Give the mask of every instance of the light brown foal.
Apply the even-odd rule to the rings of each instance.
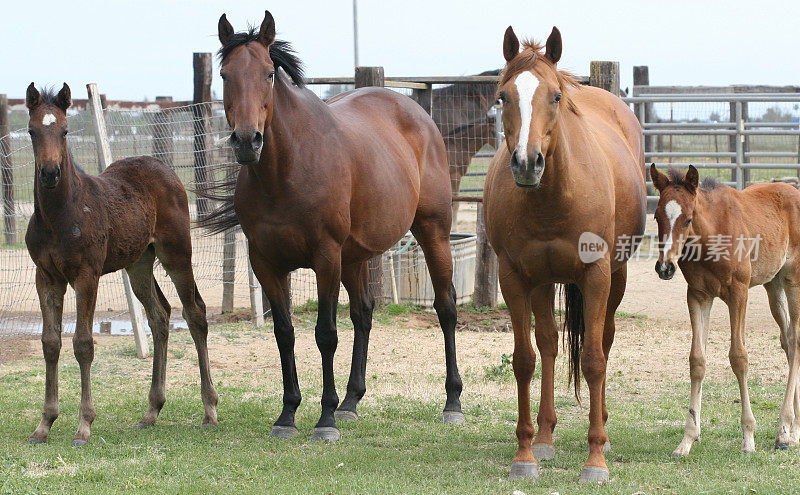
[[[728,305],[731,325],[730,363],[739,384],[741,398],[742,452],[755,452],[755,420],[751,408],[747,384],[748,360],[745,344],[745,315],[749,288],[762,284],[767,291],[771,313],[780,327],[781,343],[789,363],[787,387],[779,418],[776,448],[784,449],[797,444],[800,437],[800,389],[798,385],[798,327],[800,319],[800,192],[791,186],[781,183],[755,184],[740,191],[713,181],[698,183],[698,172],[692,165],[684,175],[670,169],[670,177],[659,172],[653,163],[650,176],[661,195],[655,215],[658,225],[660,250],[656,270],[662,279],[669,280],[674,275],[676,261],[688,284],[687,299],[692,329],[692,340],[690,356],[691,396],[684,438],[673,454],[685,457],[700,436],[700,420],[702,384],[705,373],[705,354],[713,300],[718,297]]]
[[[511,315],[514,334],[513,368],[517,382],[519,414],[517,430],[518,448],[511,467],[511,477],[537,477],[537,457],[548,459],[554,455],[552,435],[556,422],[553,394],[554,366],[558,345],[558,331],[554,313],[555,283],[566,283],[566,324],[570,342],[570,361],[577,390],[581,367],[589,387],[589,456],[582,471],[580,481],[606,481],[609,475],[602,450],[609,440],[604,427],[608,414],[605,405],[606,363],[614,335],[614,313],[625,292],[628,249],[618,249],[624,240],[629,243],[644,231],[646,198],[641,128],[632,112],[617,96],[597,88],[579,86],[572,77],[556,69],[561,53],[561,34],[554,28],[542,53],[541,46],[527,41],[520,52],[520,43],[509,26],[503,43],[506,62],[497,94],[503,103],[503,123],[506,139],[493,160],[487,178],[484,196],[487,234],[498,257],[500,285]],[[535,339],[542,358],[542,382],[537,434],[534,440],[530,408],[530,386],[536,359],[531,343],[531,310],[535,316]]]

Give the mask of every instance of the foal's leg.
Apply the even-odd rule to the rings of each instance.
[[[81,377],[81,399],[79,411],[79,424],[72,445],[79,446],[86,445],[90,436],[90,428],[96,414],[92,399],[90,373],[92,363],[94,356],[94,344],[92,332],[93,320],[99,279],[98,275],[84,272],[80,274],[73,284],[76,296],[77,315],[76,330],[73,339],[73,346],[75,357],[79,364]]]
[[[335,387],[333,361],[338,342],[336,322],[339,289],[341,280],[341,251],[338,245],[332,246],[323,246],[314,264],[314,270],[316,275],[318,295],[318,317],[315,332],[315,339],[322,358],[323,389],[321,400],[321,416],[315,427],[312,439],[319,440],[338,441],[340,434],[335,422],[334,413],[339,402]]]
[[[788,363],[791,368],[792,361],[792,355],[790,351],[791,329],[787,298],[782,281],[778,278],[764,285],[768,295],[771,312],[780,329],[780,339],[781,345],[787,357]],[[800,402],[798,401],[800,392],[800,387],[795,387],[793,398],[794,419],[790,433],[790,440],[789,444],[795,444],[800,436],[800,409]],[[780,436],[780,429],[777,435]]]
[[[294,421],[296,411],[302,399],[297,376],[294,350],[295,336],[291,318],[289,295],[289,272],[277,273],[270,265],[266,263],[258,251],[250,243],[249,252],[249,257],[252,268],[270,303],[270,308],[273,320],[274,334],[279,352],[281,364],[283,388],[283,406],[282,411],[272,428],[270,436],[280,438],[291,438],[299,434]]]
[[[166,299],[157,284],[153,276],[153,266],[155,258],[155,247],[151,244],[136,262],[127,269],[133,291],[145,309],[154,344],[152,381],[149,396],[149,406],[147,412],[137,425],[141,428],[154,424],[166,400],[165,391],[167,348],[169,333],[168,325],[171,309]]]
[[[785,282],[785,289],[788,302],[788,307],[790,319],[787,335],[785,339],[789,364],[789,369],[786,392],[779,418],[779,425],[775,448],[784,449],[791,445],[797,445],[797,439],[793,430],[797,426],[796,407],[798,380],[798,375],[800,363],[800,287],[795,280]]]
[[[690,406],[685,425],[685,434],[683,440],[672,454],[680,457],[688,455],[695,441],[700,439],[700,418],[702,395],[702,383],[704,378],[706,361],[705,355],[708,338],[710,319],[710,312],[714,298],[689,286],[687,293],[687,300],[690,316],[692,331],[692,341],[689,361],[690,365],[691,389]]]
[[[530,403],[530,384],[535,368],[535,355],[531,342],[531,292],[527,284],[505,259],[499,257],[499,278],[501,290],[510,314],[514,334],[513,369],[517,384],[518,406],[518,422],[516,430],[518,441],[518,448],[511,466],[509,479],[538,478],[538,464],[531,447],[534,430],[531,418]]]
[[[530,298],[530,303],[533,309],[535,324],[534,328],[536,344],[541,357],[542,367],[541,390],[539,408],[537,417],[538,431],[532,445],[533,454],[537,460],[550,460],[554,458],[555,450],[553,444],[552,434],[557,422],[554,404],[554,371],[555,361],[558,351],[558,333],[554,310],[555,289],[554,284],[545,284],[534,289]]]
[[[182,315],[187,323],[197,351],[201,383],[201,395],[204,406],[204,414],[202,425],[216,426],[217,422],[216,408],[218,403],[218,395],[215,389],[210,373],[210,366],[207,348],[208,327],[205,304],[200,295],[195,282],[191,262],[191,241],[186,230],[185,235],[176,236],[170,239],[162,239],[156,242],[156,254],[173,283],[175,287],[182,304]],[[166,338],[163,344],[166,351]]]
[[[741,450],[750,454],[755,451],[754,435],[756,424],[751,408],[747,378],[749,364],[745,344],[745,318],[747,302],[747,286],[743,284],[736,284],[730,288],[730,293],[727,302],[729,309],[731,328],[731,344],[729,354],[729,358],[733,371],[737,378],[739,385],[742,409],[741,420],[743,439]]]
[[[46,368],[45,389],[45,396],[41,422],[30,438],[30,443],[41,443],[46,442],[51,426],[59,414],[58,391],[58,364],[61,347],[61,329],[63,309],[63,301],[66,285],[64,281],[53,278],[37,268],[36,275],[36,286],[43,318],[43,327],[41,339]]]
[[[583,468],[579,481],[584,482],[608,481],[609,475],[602,449],[608,440],[604,425],[603,413],[604,409],[604,397],[603,390],[606,372],[606,360],[603,344],[604,325],[610,292],[611,280],[610,266],[608,260],[600,260],[587,267],[582,280],[578,284],[583,296],[584,306],[585,335],[581,359],[581,367],[589,388],[590,400],[588,441],[589,445],[589,456]],[[576,381],[581,378],[576,376]]]
[[[446,218],[439,216],[425,217],[423,212],[418,212],[411,230],[422,248],[431,278],[435,296],[434,305],[444,337],[446,372],[445,386],[447,397],[442,418],[445,423],[459,424],[464,422],[465,418],[461,408],[460,397],[463,386],[457,364],[455,329],[457,322],[456,295],[452,281],[453,271],[452,255],[449,240],[449,226]]]
[[[356,406],[366,392],[365,375],[369,337],[371,331],[374,302],[368,291],[368,262],[342,266],[342,281],[348,293],[350,302],[350,315],[354,328],[354,341],[350,375],[345,398],[335,413],[335,420],[357,420]]]

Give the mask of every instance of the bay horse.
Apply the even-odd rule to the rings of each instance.
[[[562,52],[562,37],[554,27],[544,47],[528,40],[521,44],[510,26],[504,35],[503,50],[506,63],[497,92],[503,104],[503,124],[506,140],[491,163],[484,194],[487,235],[498,257],[501,290],[511,316],[514,335],[513,367],[517,383],[519,415],[517,428],[518,448],[511,467],[511,478],[539,476],[536,457],[548,459],[554,456],[552,433],[556,423],[553,393],[554,362],[557,354],[558,332],[554,313],[555,283],[565,284],[565,337],[569,339],[570,373],[578,397],[581,368],[589,386],[590,398],[588,443],[590,452],[579,481],[607,481],[609,474],[602,451],[610,447],[604,425],[608,415],[605,403],[606,365],[615,330],[614,314],[625,292],[627,263],[632,246],[622,247],[644,232],[646,198],[644,160],[641,129],[632,111],[615,95],[598,88],[580,86],[573,76],[556,68]],[[542,380],[537,437],[531,443],[534,431],[530,415],[530,384],[536,360],[530,337],[531,309],[535,317],[535,338],[542,360]]]
[[[707,178],[700,183],[697,169],[690,165],[686,174],[670,168],[668,177],[652,164],[651,177],[661,196],[654,216],[658,224],[659,256],[655,269],[661,279],[668,280],[674,276],[676,262],[688,284],[687,300],[692,330],[690,358],[691,396],[684,437],[674,452],[676,456],[687,456],[694,442],[699,440],[702,390],[706,362],[705,354],[710,324],[710,312],[714,299],[720,297],[729,308],[731,335],[729,358],[732,369],[738,381],[741,399],[742,452],[755,452],[755,420],[751,408],[748,389],[748,359],[745,344],[745,317],[749,288],[762,284],[766,290],[771,312],[780,329],[780,341],[789,365],[787,387],[779,417],[775,448],[784,449],[800,441],[800,389],[798,383],[800,300],[800,191],[785,183],[754,184],[740,191]]]
[[[460,185],[474,157],[485,144],[496,145],[494,122],[487,114],[496,101],[496,84],[483,82],[453,84],[432,90],[431,115],[443,136],[449,165],[452,193],[454,197],[459,195]],[[457,220],[460,203],[454,200],[452,207],[452,231],[457,231]],[[475,76],[497,76],[500,70],[487,70]]]
[[[35,161],[34,210],[27,229],[26,244],[36,268],[36,286],[43,318],[42,345],[46,365],[45,398],[41,422],[30,438],[31,443],[44,443],[59,412],[58,395],[58,364],[61,346],[63,300],[67,284],[72,286],[76,294],[77,320],[73,343],[74,354],[80,366],[81,396],[78,428],[72,444],[78,446],[87,444],[95,414],[91,391],[90,370],[94,355],[92,331],[99,277],[124,268],[128,273],[134,294],[143,304],[153,337],[154,349],[152,382],[149,394],[149,407],[139,424],[141,428],[153,424],[165,402],[166,357],[170,306],[152,275],[154,262],[157,257],[175,285],[198,354],[204,410],[203,425],[216,425],[218,396],[211,380],[207,350],[207,323],[204,303],[197,289],[192,270],[189,210],[186,192],[177,174],[157,159],[150,157],[134,157],[115,161],[98,176],[87,175],[77,166],[68,148],[66,111],[71,105],[71,92],[66,83],[57,94],[49,90],[38,91],[32,82],[26,92],[26,105],[29,111],[29,128]]]
[[[234,183],[217,185],[228,193],[211,188],[225,203],[202,219],[201,224],[218,232],[240,225],[248,240],[250,263],[270,302],[281,363],[284,390],[283,409],[270,434],[290,438],[298,433],[293,417],[301,401],[294,356],[294,333],[290,312],[288,277],[297,268],[312,268],[317,276],[318,317],[314,335],[322,358],[323,389],[320,415],[312,439],[336,441],[340,435],[335,419],[357,419],[356,405],[365,393],[366,357],[374,303],[368,289],[368,260],[386,251],[411,230],[423,249],[435,292],[434,306],[444,334],[447,398],[442,419],[447,422],[463,422],[459,396],[463,386],[457,369],[455,345],[456,305],[452,280],[453,267],[449,243],[451,197],[447,159],[442,137],[430,116],[411,99],[384,88],[365,88],[343,93],[325,103],[303,85],[302,65],[286,42],[275,40],[275,22],[268,10],[259,29],[236,33],[223,13],[218,24],[224,108],[232,133],[229,140],[241,169]],[[340,406],[334,383],[333,358],[337,345],[336,314],[340,281],[348,292],[355,334],[351,370],[345,398]]]

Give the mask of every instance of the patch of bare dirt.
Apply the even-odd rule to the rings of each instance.
[[[0,338],[0,365],[7,364],[16,361],[37,357],[41,357],[41,346],[39,338],[35,335],[30,337],[10,337]]]

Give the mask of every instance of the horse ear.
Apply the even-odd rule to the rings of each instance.
[[[560,60],[562,52],[562,38],[559,30],[554,26],[551,33],[548,38],[546,44],[546,49],[545,56],[555,65]]]
[[[226,45],[228,41],[235,31],[233,27],[227,19],[224,13],[220,18],[218,24],[218,33],[219,39],[222,45]]]
[[[66,113],[67,109],[71,106],[71,91],[69,86],[64,82],[62,88],[57,95],[55,101],[55,105]]]
[[[267,48],[272,44],[275,38],[275,23],[273,17],[269,11],[265,11],[265,17],[261,25],[258,37],[258,41],[262,43]]]
[[[655,163],[652,163],[650,168],[651,176],[652,181],[657,190],[661,191],[669,185],[670,181],[668,177],[657,170]]]
[[[505,32],[503,44],[503,50],[504,56],[507,62],[510,62],[519,52],[519,41],[513,30],[513,29],[510,25]]]
[[[689,165],[689,167],[684,177],[683,182],[688,191],[694,194],[699,184],[699,173],[697,169],[693,165]]]
[[[40,92],[36,89],[35,85],[32,81],[27,89],[26,96],[26,107],[30,110],[32,110],[38,106],[40,102]]]

